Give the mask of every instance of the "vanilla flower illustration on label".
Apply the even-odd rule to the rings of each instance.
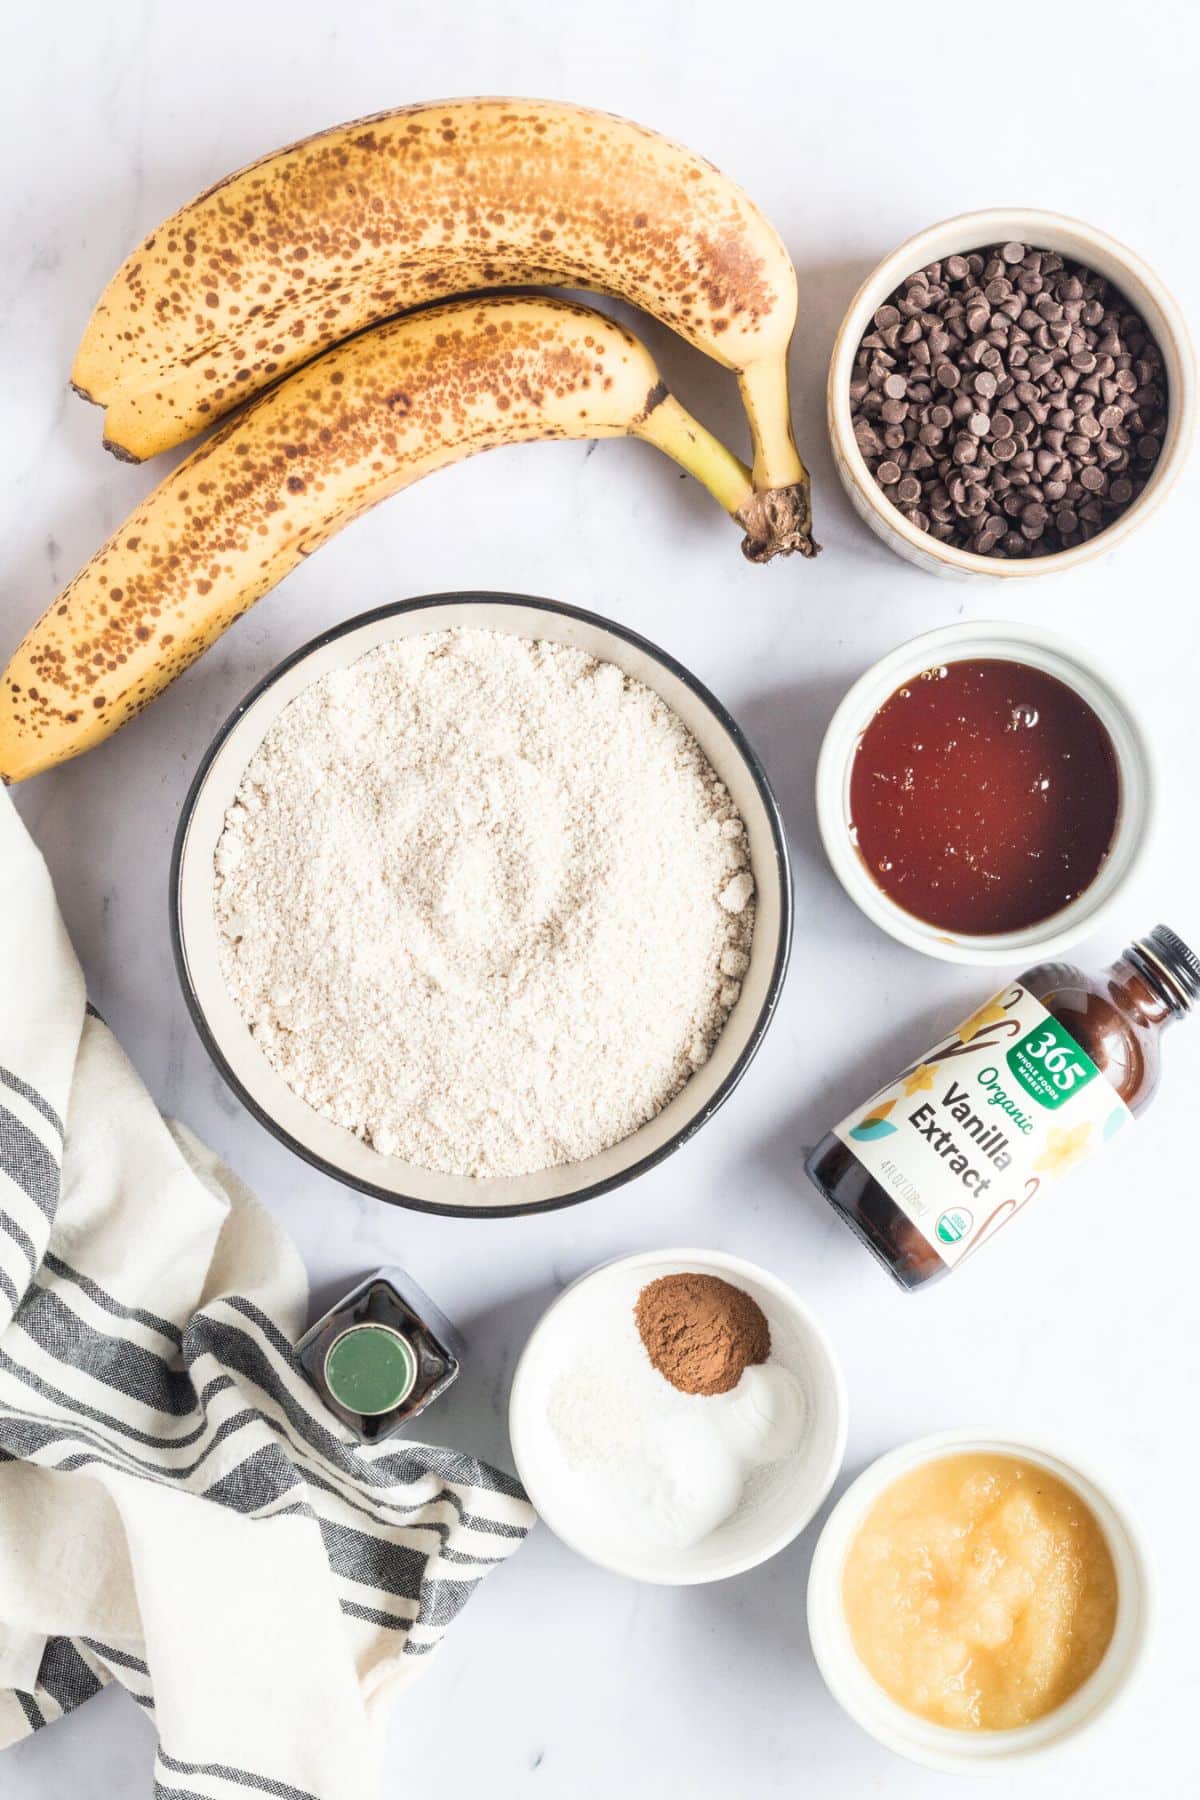
[[[1014,982],[973,1013],[958,1029],[874,1097],[865,1108],[836,1127],[836,1135],[887,1191],[947,1265],[958,1263],[1047,1185],[1106,1143],[1131,1114],[1088,1055],[1036,997]]]

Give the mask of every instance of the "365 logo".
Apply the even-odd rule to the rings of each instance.
[[[1043,1107],[1054,1111],[1095,1078],[1099,1072],[1096,1066],[1070,1035],[1054,1018],[1046,1017],[1009,1051],[1006,1059],[1010,1070],[1025,1091]]]

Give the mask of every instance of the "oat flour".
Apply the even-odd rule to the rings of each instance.
[[[317,681],[282,712],[249,764],[215,852],[216,907],[224,975],[233,998],[268,1059],[299,1098],[385,1153],[437,1171],[485,1177],[519,1175],[587,1157],[619,1141],[660,1110],[709,1056],[747,968],[754,907],[743,822],[693,737],[658,696],[614,667],[559,644],[458,629],[388,643]]]

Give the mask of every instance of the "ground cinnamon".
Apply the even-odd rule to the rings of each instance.
[[[674,1386],[685,1393],[709,1396],[727,1392],[736,1387],[747,1366],[766,1362],[771,1348],[769,1324],[762,1310],[746,1292],[719,1278],[697,1272],[660,1277],[642,1289],[635,1306],[635,1318],[642,1341],[653,1366]]]

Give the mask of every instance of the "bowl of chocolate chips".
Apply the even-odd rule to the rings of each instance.
[[[1013,577],[1061,571],[1115,547],[1157,507],[1175,480],[1189,447],[1196,408],[1195,360],[1179,308],[1161,280],[1133,252],[1086,224],[1045,211],[995,208],[950,219],[911,238],[881,262],[861,286],[840,328],[831,363],[827,395],[830,435],[840,476],[858,512],[880,537],[905,558],[938,574]]]

